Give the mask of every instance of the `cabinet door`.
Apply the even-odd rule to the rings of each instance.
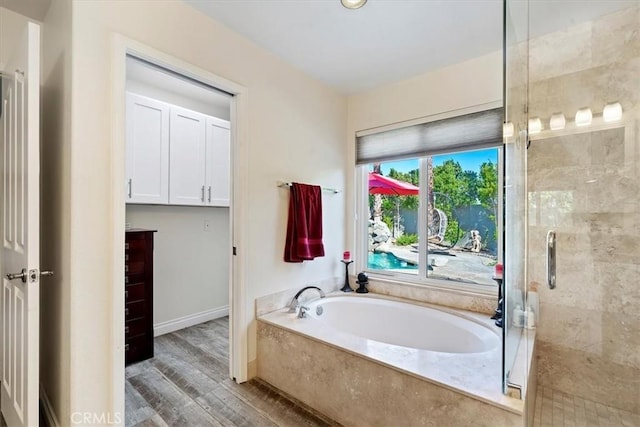
[[[127,92],[126,109],[126,202],[134,203],[168,204],[169,154],[169,106],[161,102]]]
[[[206,185],[207,189],[206,200],[206,204],[210,206],[229,206],[230,192],[230,127],[228,121],[223,120],[211,117],[207,117],[206,146]]]
[[[193,111],[172,106],[171,110],[170,149],[170,186],[169,203],[173,205],[205,205],[205,192],[206,116]]]

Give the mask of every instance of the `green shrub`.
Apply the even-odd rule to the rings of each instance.
[[[401,246],[405,246],[413,244],[418,242],[418,235],[416,234],[403,234],[402,236],[398,237],[396,241],[396,245]]]

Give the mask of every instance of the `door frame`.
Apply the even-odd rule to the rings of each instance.
[[[112,39],[111,101],[112,121],[111,169],[112,180],[111,191],[112,217],[112,273],[113,277],[112,310],[112,382],[111,386],[114,412],[124,415],[125,382],[124,337],[124,239],[126,200],[124,181],[125,177],[125,126],[126,56],[132,55],[180,74],[220,89],[234,95],[231,101],[231,179],[230,227],[229,304],[230,332],[229,337],[230,377],[239,383],[248,381],[247,365],[248,361],[247,338],[248,326],[246,296],[246,242],[248,194],[247,169],[240,166],[248,162],[248,90],[243,86],[141,43],[127,38],[114,32]],[[236,255],[232,255],[233,248],[237,248]]]

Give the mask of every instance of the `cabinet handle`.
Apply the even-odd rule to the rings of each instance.
[[[126,353],[127,350],[128,352],[129,350],[129,344],[125,344],[124,348]]]
[[[128,316],[129,314],[129,309],[127,308],[125,308],[125,316]]]
[[[128,276],[125,276],[125,284],[128,284],[129,283],[129,279]]]
[[[125,243],[125,250],[129,250],[129,243]]]
[[[201,189],[201,200],[204,204],[205,198],[205,186],[203,185]]]
[[[127,265],[125,265],[125,272],[128,272],[129,268],[129,266]]]
[[[211,196],[212,188],[210,185],[208,188],[208,202],[211,203]]]
[[[132,181],[131,177],[128,181],[128,198],[131,199],[132,197]]]
[[[125,291],[125,299],[129,298],[128,297],[128,291]]]
[[[125,261],[128,261],[129,259],[129,254],[125,254]]]
[[[127,326],[125,326],[125,334],[129,334],[129,327]]]

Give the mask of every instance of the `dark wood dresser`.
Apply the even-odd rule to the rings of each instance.
[[[153,337],[153,270],[154,230],[138,229],[130,229],[125,232],[125,364],[129,364],[153,357],[154,352]]]

